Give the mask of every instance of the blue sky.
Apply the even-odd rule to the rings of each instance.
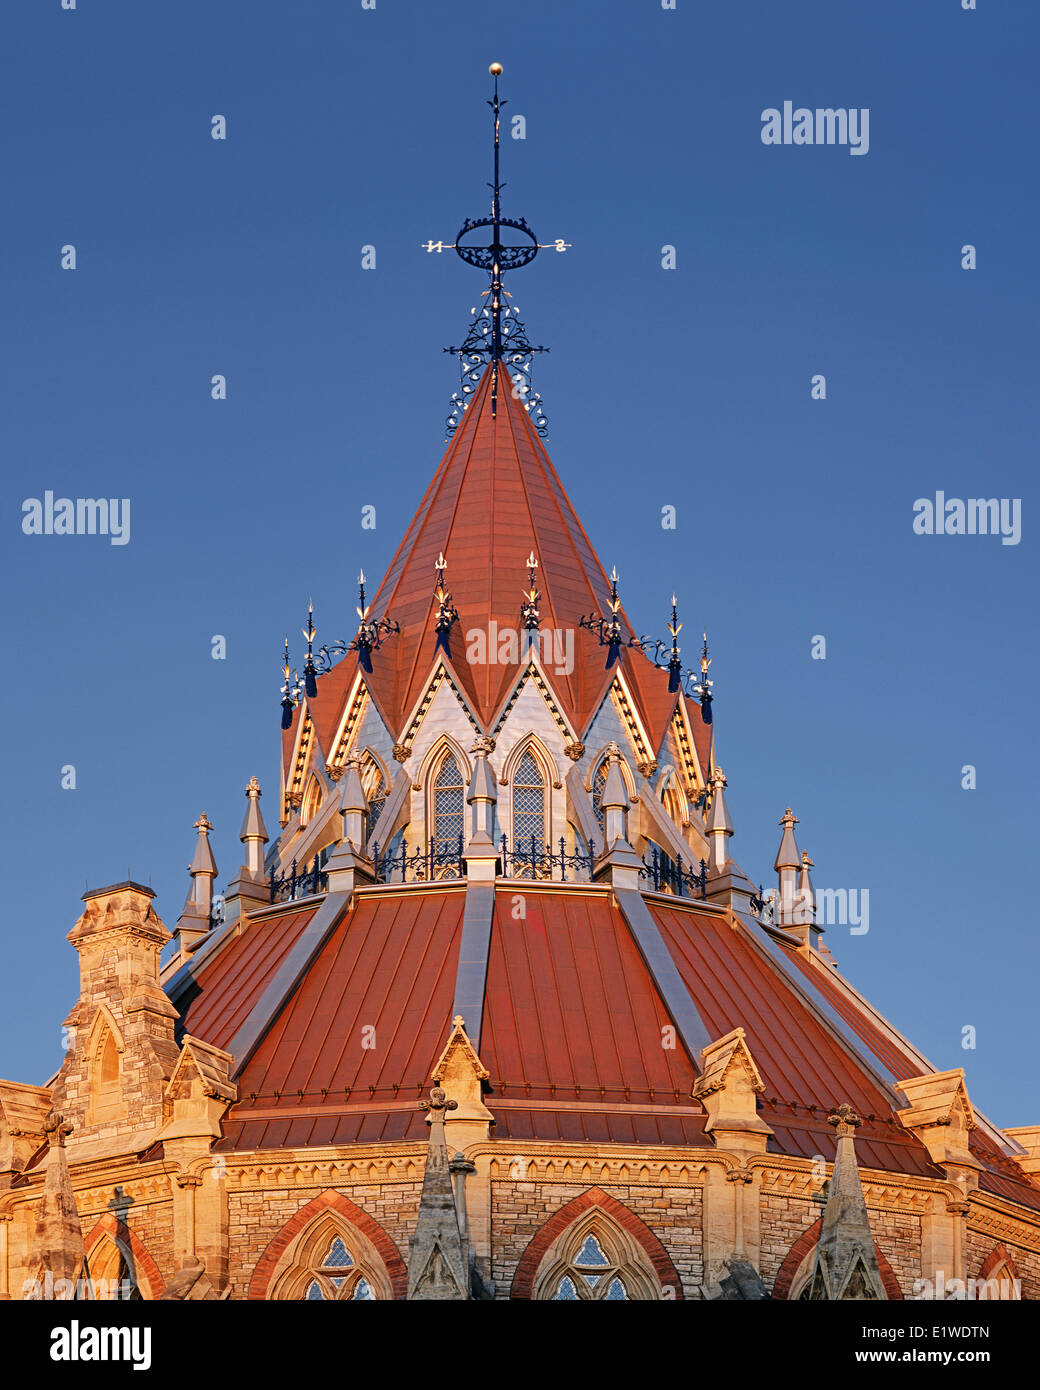
[[[76,11],[24,0],[4,6],[2,294],[3,592],[11,694],[7,730],[5,981],[0,1006],[0,1076],[39,1083],[59,1065],[61,1021],[76,997],[76,955],[65,942],[85,889],[132,877],[152,884],[168,925],[180,914],[198,812],[210,814],[222,879],[237,866],[245,781],[260,776],[269,826],[277,822],[279,648],[313,595],[322,638],[351,634],[356,570],[380,578],[439,459],[456,366],[440,349],[460,339],[482,285],[477,272],[420,248],[487,210],[489,61],[502,61],[507,113],[526,116],[527,139],[504,142],[505,210],[574,245],[564,257],[546,252],[510,284],[534,340],[552,346],[535,375],[550,415],[549,451],[606,566],[618,564],[626,609],[640,630],[661,631],[674,587],[690,634],[710,629],[719,748],[737,832],[732,850],[755,878],[769,883],[784,805],[794,807],[821,886],[870,889],[870,932],[833,927],[826,937],[843,970],[940,1068],[964,1066],[974,1103],[1006,1126],[1040,1121],[1031,1068],[1038,954],[1026,887],[1035,855],[1037,654],[1028,619],[1038,575],[1032,529],[1036,438],[1037,203],[1033,133],[1039,10],[1025,0],[963,12],[958,0],[837,7],[825,0],[788,5],[529,0],[523,7],[343,0],[166,5],[80,0]],[[131,542],[21,534],[22,502],[45,493],[131,498]],[[870,108],[870,150],[762,145],[761,112],[787,100],[808,107]],[[912,533],[913,500],[935,494],[1022,499],[1022,541]],[[228,400],[210,400],[212,374],[227,375]],[[77,270],[59,269],[59,247],[77,246]],[[813,374],[827,376],[827,401],[809,399]],[[228,660],[210,660],[212,635],[227,637]],[[977,245],[978,269],[961,270],[963,244]],[[377,530],[360,529],[363,504],[377,506]],[[827,636],[827,660],[809,658],[813,635]],[[227,116],[227,141],[209,138],[216,113]],[[665,504],[679,509],[674,533],[659,527]],[[963,765],[977,767],[977,790],[961,790]],[[76,766],[77,790],[60,789],[64,764]],[[677,269],[661,270],[663,245],[676,246]],[[376,246],[376,270],[360,269],[364,244]]]

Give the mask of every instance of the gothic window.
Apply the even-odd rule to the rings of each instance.
[[[512,788],[512,813],[513,853],[520,856],[531,851],[532,839],[538,855],[544,852],[547,834],[546,823],[546,781],[531,751],[526,751],[521,758],[514,774]],[[518,865],[518,876],[532,877],[532,870],[530,864],[525,869]]]
[[[320,780],[316,774],[312,774],[307,784],[301,807],[300,820],[301,826],[307,826],[320,809],[324,796],[324,789]]]
[[[605,837],[605,814],[602,807],[602,797],[604,793],[607,774],[607,762],[604,758],[598,766],[593,777],[591,794],[592,798],[593,809],[600,828],[601,837]]]
[[[547,1253],[536,1281],[534,1298],[547,1301],[624,1301],[660,1299],[660,1286],[644,1251],[608,1217],[598,1214],[590,1218],[580,1219],[557,1240]]]
[[[365,1252],[362,1247],[367,1243],[356,1239],[337,1223],[333,1224],[326,1220],[301,1244],[291,1267],[278,1279],[274,1298],[281,1300],[324,1301],[372,1301],[391,1296],[385,1279],[381,1279],[371,1263],[371,1251]]]
[[[463,831],[465,804],[465,790],[463,776],[454,753],[448,752],[441,763],[434,784],[433,809],[433,838],[435,842],[435,852],[452,854],[457,852],[460,835]]]
[[[365,820],[365,829],[366,845],[370,842],[374,827],[385,804],[389,789],[380,766],[370,758],[363,769],[363,784],[367,805]]]
[[[106,1235],[91,1251],[87,1261],[87,1273],[93,1298],[100,1301],[126,1301],[141,1300],[142,1295],[133,1272],[132,1261],[121,1243]]]
[[[663,790],[662,801],[668,815],[677,826],[682,828],[686,822],[686,801],[673,780],[669,779]]]
[[[100,1017],[96,1020],[93,1037],[90,1094],[91,1106],[91,1122],[96,1125],[119,1119],[122,1115],[124,1107],[122,1094],[119,1046],[111,1028]]]

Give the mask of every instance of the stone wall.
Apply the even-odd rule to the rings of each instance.
[[[233,1299],[248,1299],[253,1272],[268,1246],[297,1212],[322,1193],[331,1190],[341,1194],[358,1207],[384,1229],[403,1260],[407,1263],[409,1242],[415,1226],[422,1181],[381,1183],[340,1186],[310,1186],[305,1188],[235,1189],[229,1192],[229,1213],[231,1256],[230,1271]]]
[[[496,1283],[496,1298],[508,1300],[517,1266],[528,1245],[547,1220],[569,1202],[591,1189],[589,1183],[558,1183],[538,1181],[492,1180],[492,1276]],[[702,1250],[702,1195],[700,1187],[617,1185],[601,1182],[597,1187],[640,1217],[661,1242],[681,1277],[684,1298],[696,1297],[704,1276]]]

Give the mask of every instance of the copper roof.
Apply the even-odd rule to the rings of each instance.
[[[704,1113],[691,1095],[696,1068],[681,1044],[662,1046],[671,1017],[610,888],[522,883],[525,917],[512,915],[517,883],[501,884],[496,892],[479,1051],[491,1077],[485,1101],[496,1119],[495,1138],[705,1146]],[[362,890],[315,950],[300,979],[261,1030],[261,1039],[237,1076],[240,1098],[228,1114],[222,1149],[245,1149],[419,1139],[425,1131],[417,1101],[448,1038],[465,900],[460,884],[436,884],[425,888]],[[846,1100],[864,1117],[856,1148],[863,1167],[941,1179],[921,1141],[903,1127],[895,1113],[902,1105],[888,1078],[909,1073],[909,1055],[832,982],[807,969],[795,951],[772,951],[760,930],[719,911],[651,894],[645,900],[698,1012],[713,1038],[741,1027],[765,1084],[758,1112],[774,1132],[769,1150],[831,1161],[835,1145],[827,1114]],[[313,917],[312,909],[256,921],[201,968],[186,1019],[187,1030],[218,1046],[227,1045]],[[982,1188],[1039,1209],[1040,1193],[980,1128],[971,1145],[985,1165]]]
[[[436,663],[435,562],[442,553],[447,563],[447,584],[460,617],[450,636],[450,666],[477,721],[489,730],[511,692],[523,665],[497,659],[469,662],[466,634],[477,629],[493,644],[495,632],[518,631],[529,553],[536,555],[541,629],[574,632],[574,670],[550,667],[553,690],[575,737],[581,738],[619,671],[625,680],[656,754],[679,697],[668,691],[668,674],[636,649],[623,648],[620,660],[607,670],[607,650],[594,634],[578,627],[582,615],[606,613],[612,587],[542,443],[512,392],[499,393],[497,415],[492,415],[490,376],[486,372],[371,605],[373,617],[391,616],[402,629],[383,643],[364,682],[395,737],[399,737],[427,688]],[[318,696],[308,703],[323,753],[328,758],[344,700],[359,666],[353,654],[318,679]],[[302,704],[282,742],[288,761]],[[625,641],[636,633],[621,610]],[[698,737],[704,759],[706,728]]]

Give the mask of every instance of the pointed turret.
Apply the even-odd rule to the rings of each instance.
[[[711,856],[711,866],[714,872],[722,872],[728,864],[727,840],[734,832],[724,790],[728,784],[724,773],[720,767],[716,767],[711,775],[712,800],[706,827],[709,840]]]
[[[431,1090],[429,1101],[420,1103],[421,1107],[430,1109],[426,1120],[430,1127],[428,1154],[416,1226],[410,1245],[407,1299],[425,1301],[466,1301],[470,1298],[468,1256],[457,1213],[444,1130],[444,1114],[457,1108],[456,1101],[447,1098],[443,1090],[436,1086]]]
[[[342,837],[327,862],[328,884],[330,891],[351,893],[358,883],[371,883],[374,879],[374,866],[365,846],[368,803],[362,785],[360,758],[356,752],[349,757],[340,798],[340,812],[342,819]]]
[[[605,851],[596,864],[596,877],[603,877],[609,873],[611,882],[617,887],[637,889],[642,862],[627,838],[627,816],[630,804],[621,765],[621,753],[618,744],[612,741],[607,747],[607,774],[600,803],[604,816]]]
[[[497,872],[498,852],[493,837],[497,790],[494,773],[487,760],[494,747],[493,741],[485,736],[478,736],[470,750],[474,760],[473,771],[466,795],[467,804],[471,807],[469,841],[464,852],[469,880],[493,881]]]
[[[232,920],[247,912],[267,905],[269,901],[268,885],[264,870],[264,847],[269,840],[259,803],[262,791],[258,780],[254,774],[245,790],[247,807],[239,837],[244,847],[244,860],[235,877],[228,886],[225,896],[225,920]]]
[[[832,1172],[812,1276],[802,1297],[811,1301],[881,1301],[887,1298],[881,1279],[855,1152],[855,1131],[863,1121],[848,1104],[843,1104],[827,1118],[837,1133],[837,1152]]]
[[[776,925],[789,926],[794,924],[798,873],[801,868],[801,858],[794,834],[794,826],[799,821],[788,806],[780,823],[783,828],[783,835],[773,867],[779,878],[779,903]]]
[[[213,827],[204,812],[194,824],[197,834],[195,851],[188,869],[191,883],[185,905],[174,931],[174,938],[181,954],[186,955],[195,950],[207,936],[211,928],[213,900],[213,883],[218,871],[208,836]]]

